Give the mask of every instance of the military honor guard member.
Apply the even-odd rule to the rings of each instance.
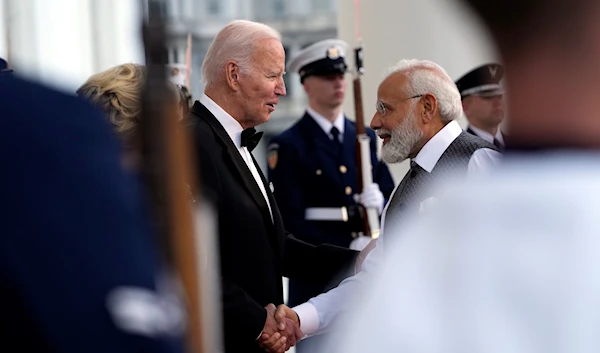
[[[362,193],[358,190],[356,154],[356,125],[343,114],[342,105],[346,90],[345,74],[348,68],[345,60],[349,45],[342,40],[328,39],[313,44],[295,54],[287,65],[287,72],[297,72],[308,98],[309,104],[304,115],[296,124],[273,139],[268,148],[268,176],[274,187],[274,193],[287,229],[300,239],[316,245],[327,243],[348,247],[361,231],[362,227],[359,205],[377,208],[379,215],[395,186],[387,166],[377,158],[376,134],[367,128],[371,141],[371,163],[373,167],[373,185]],[[297,305],[323,292],[328,283],[290,280],[289,305]],[[296,349],[302,350],[303,341]]]
[[[504,92],[503,86],[500,83],[504,75],[504,69],[500,64],[494,63],[490,63],[476,68],[466,74],[455,82],[460,92],[464,111],[469,123],[467,131],[495,145],[499,150],[503,151],[505,147],[504,136],[499,127],[505,117]]]

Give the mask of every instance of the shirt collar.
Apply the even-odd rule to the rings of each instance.
[[[475,127],[469,124],[469,128],[479,137],[493,144],[494,138],[498,140],[502,144],[504,145],[504,140],[502,134],[502,133],[499,128],[495,136],[494,136],[488,132]]]
[[[344,116],[341,110],[337,117],[332,124],[328,119],[327,119],[310,107],[307,107],[307,111],[311,117],[312,117],[328,136],[329,136],[331,130],[334,125],[339,131],[342,136],[344,132]]]
[[[422,168],[430,174],[442,155],[454,140],[463,132],[457,121],[451,121],[428,141],[422,148],[414,159],[415,162]]]
[[[241,124],[209,97],[203,93],[199,100],[215,117],[227,132],[237,149],[241,148],[241,134],[243,130]]]

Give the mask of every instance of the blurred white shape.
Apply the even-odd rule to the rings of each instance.
[[[387,237],[385,268],[359,308],[339,332],[341,338],[331,352],[491,352],[596,352],[600,350],[600,273],[600,155],[550,154],[533,159],[525,157],[508,158],[503,169],[487,180],[480,180],[448,191],[437,206],[421,222],[397,231]]]
[[[72,92],[91,75],[116,65],[128,62],[143,63],[144,57],[140,31],[142,14],[140,1],[134,0],[2,0],[5,18],[3,32],[10,34],[0,44],[4,43],[4,52],[10,51],[11,64],[19,74],[33,78],[55,87]]]

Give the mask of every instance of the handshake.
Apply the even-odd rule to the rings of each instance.
[[[270,304],[265,307],[267,314],[267,318],[262,332],[258,340],[258,344],[269,353],[283,353],[296,344],[304,335],[300,328],[299,318],[295,311],[284,305],[280,305],[276,308],[274,304]]]

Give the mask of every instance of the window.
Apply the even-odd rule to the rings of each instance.
[[[165,18],[169,15],[168,7],[166,3],[162,1],[154,0],[147,0],[142,4],[145,4],[144,11],[145,11],[145,15],[148,16],[151,8],[153,9],[158,8],[162,17]]]
[[[220,7],[221,5],[220,0],[207,0],[207,12],[210,14],[214,15],[219,14],[221,9]]]
[[[273,10],[275,15],[277,16],[281,16],[285,14],[285,0],[272,0],[274,1],[273,6]]]
[[[332,4],[330,0],[312,0],[312,7],[313,11],[318,12],[328,12],[332,10]]]

